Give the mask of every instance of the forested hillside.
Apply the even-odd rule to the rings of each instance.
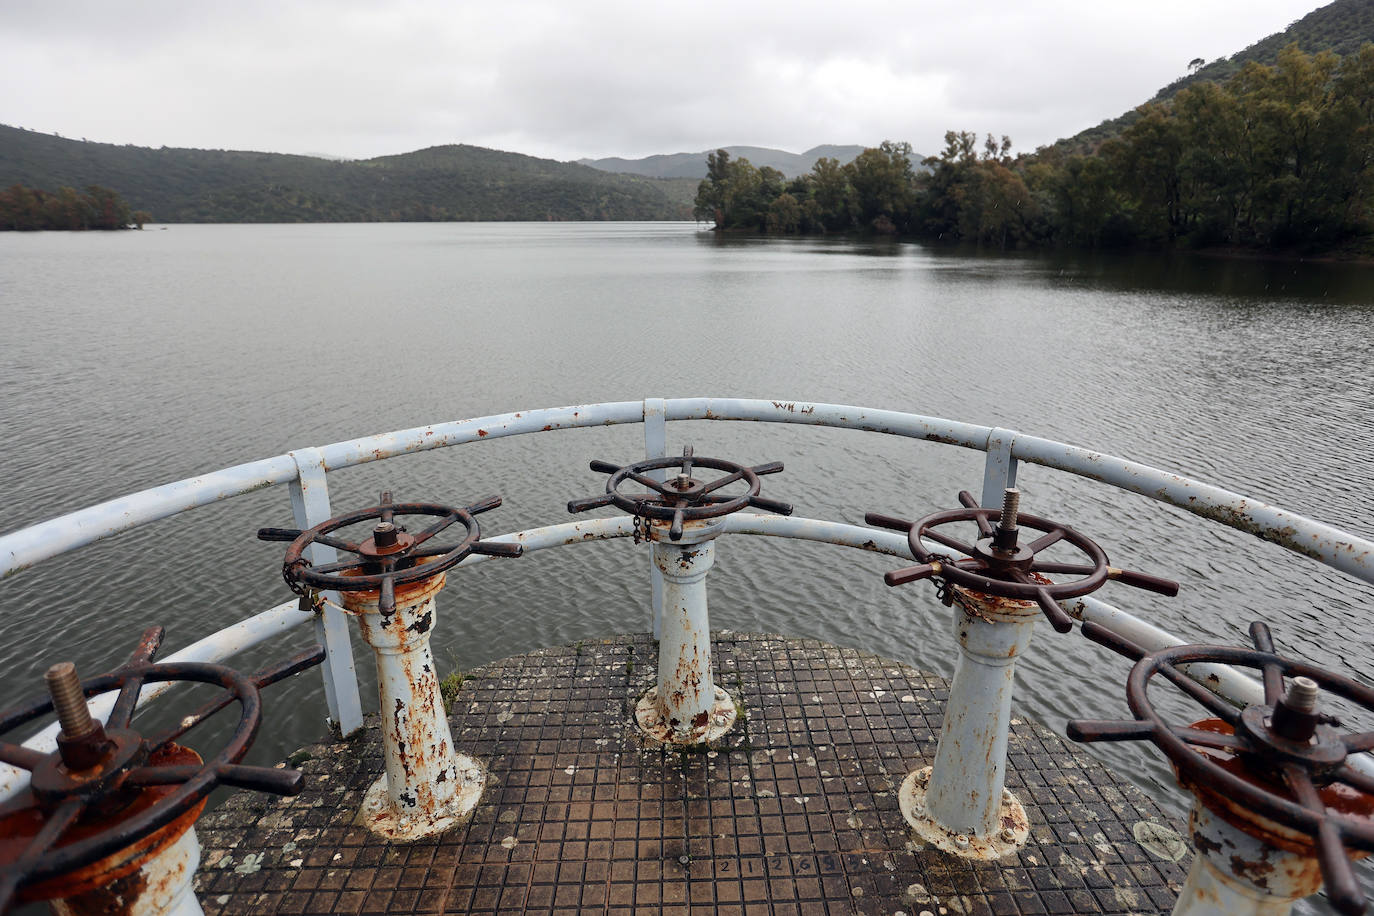
[[[1134,124],[1083,156],[1048,147],[1032,156],[1012,157],[1010,139],[949,130],[942,154],[924,160],[930,173],[918,174],[908,144],[886,142],[843,165],[833,159],[821,159],[810,174],[788,182],[779,171],[730,157],[724,149],[712,155],[696,198],[695,215],[722,230],[798,233],[856,230],[1009,247],[1048,245],[1080,247],[1233,247],[1304,254],[1374,254],[1374,44],[1342,58],[1328,51],[1309,56],[1293,44],[1279,53],[1273,67],[1250,62],[1222,86],[1207,80],[1182,90],[1170,101],[1143,105]]]
[[[402,155],[357,161],[339,161],[274,153],[137,147],[77,141],[0,125],[0,189],[16,184],[53,190],[98,185],[116,190],[133,209],[147,211],[159,222],[265,222],[426,220],[650,220],[687,218],[690,209],[684,185],[604,172],[581,166],[463,145],[436,147]]]
[[[1251,62],[1272,66],[1277,64],[1280,51],[1292,43],[1309,55],[1328,50],[1343,57],[1357,52],[1363,44],[1374,41],[1374,0],[1337,0],[1292,23],[1283,31],[1269,36],[1227,58],[1206,62],[1199,57],[1191,61],[1188,73],[1161,89],[1151,101],[1167,102],[1184,89],[1202,82],[1223,83],[1240,72],[1246,63]],[[1137,109],[1056,142],[1053,147],[1066,154],[1089,152],[1105,140],[1119,135],[1140,117]]]

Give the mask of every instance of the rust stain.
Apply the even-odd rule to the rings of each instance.
[[[477,431],[478,437],[484,437],[488,435],[487,430],[479,428]]]

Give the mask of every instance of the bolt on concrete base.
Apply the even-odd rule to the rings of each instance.
[[[662,743],[688,745],[715,741],[727,733],[735,724],[737,717],[737,708],[734,700],[722,687],[714,686],[714,700],[702,721],[685,723],[682,727],[676,727],[671,723],[659,698],[659,687],[650,688],[640,699],[636,705],[635,718],[640,731],[647,736]]]
[[[928,813],[926,805],[928,788],[932,767],[928,767],[909,773],[900,788],[898,797],[900,810],[915,834],[927,844],[947,853],[968,859],[986,861],[999,859],[1016,852],[1029,840],[1029,825],[1025,809],[1010,791],[1003,787],[1001,802],[995,815],[999,828],[984,834],[958,833],[935,821]]]
[[[405,841],[438,834],[467,822],[479,801],[486,783],[487,771],[482,763],[464,754],[455,753],[453,766],[457,774],[457,790],[442,807],[434,811],[412,814],[409,809],[395,806],[391,798],[388,778],[385,773],[368,788],[354,821],[355,825],[365,827],[373,833],[388,840]]]

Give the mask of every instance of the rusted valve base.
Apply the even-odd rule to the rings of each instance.
[[[1008,789],[1003,788],[997,819],[999,826],[996,832],[984,836],[957,834],[932,820],[926,813],[925,800],[932,766],[908,773],[899,790],[899,805],[903,815],[915,834],[927,844],[947,853],[971,860],[988,861],[999,859],[1015,852],[1027,843],[1029,836],[1029,825],[1026,810]]]

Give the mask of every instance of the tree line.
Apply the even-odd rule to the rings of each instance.
[[[1343,58],[1326,50],[1310,56],[1292,44],[1280,52],[1274,66],[1249,61],[1223,85],[1202,81],[1179,92],[1172,100],[1144,105],[1131,126],[1085,155],[1051,147],[1013,158],[1010,139],[949,130],[942,151],[915,164],[910,144],[887,141],[844,164],[822,158],[808,174],[792,179],[719,151],[708,157],[708,176],[699,186],[693,214],[718,229],[784,234],[859,231],[984,244],[1003,248],[1053,245],[1094,248],[1113,247],[1235,246],[1313,252],[1374,243],[1374,44],[1368,44]]]
[[[35,230],[112,230],[129,228],[131,224],[140,228],[152,218],[145,211],[133,211],[117,192],[97,185],[89,185],[83,193],[69,187],[62,187],[55,193],[17,183],[4,190],[0,190],[0,230],[30,231]]]

